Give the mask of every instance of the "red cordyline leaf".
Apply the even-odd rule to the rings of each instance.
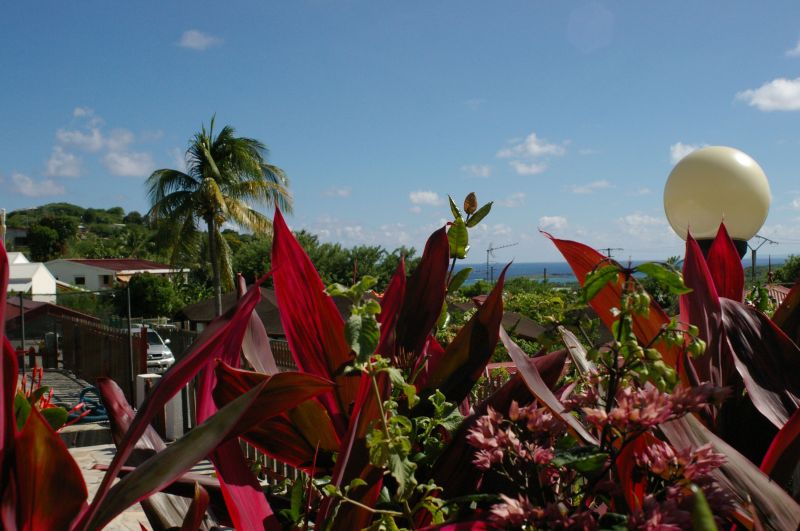
[[[656,439],[650,432],[646,432],[637,437],[620,451],[615,462],[618,479],[624,497],[629,509],[633,511],[641,508],[646,493],[647,477],[641,477],[638,481],[634,478],[635,460],[635,455],[640,454],[648,447],[654,443]]]
[[[789,485],[800,460],[800,409],[797,409],[772,441],[760,466],[761,470],[785,488]],[[794,488],[796,497],[799,488],[796,484]]]
[[[539,373],[535,365],[530,363],[527,355],[508,335],[501,326],[500,331],[500,338],[531,392],[537,399],[541,405],[547,408],[564,422],[570,430],[586,443],[595,445],[599,444],[596,438],[588,432],[584,426],[572,415],[566,411],[563,405],[548,387]]]
[[[83,507],[88,495],[81,472],[62,440],[52,429],[36,408],[32,408],[25,425],[16,437],[15,452],[16,464],[16,526],[21,531],[35,531],[49,529],[69,529],[71,524]]]
[[[608,258],[595,250],[583,244],[572,241],[558,239],[547,233],[542,233],[553,242],[569,264],[580,284],[583,285],[587,274],[609,262]],[[622,280],[621,276],[616,282],[611,282],[607,285],[590,301],[590,305],[598,315],[606,327],[610,330],[612,325],[617,319],[610,310],[619,306],[621,298]],[[652,300],[648,316],[636,315],[633,319],[633,330],[638,340],[643,344],[647,345],[658,335],[662,327],[669,322],[668,315]],[[666,363],[672,367],[678,367],[679,353],[678,348],[668,347],[658,341],[654,346],[658,349]]]
[[[140,438],[155,415],[159,413],[166,403],[178,392],[205,366],[213,359],[221,357],[224,348],[237,343],[237,339],[228,337],[233,333],[238,333],[238,344],[234,350],[238,353],[242,335],[249,320],[250,315],[260,299],[260,291],[256,285],[230,310],[210,323],[190,347],[189,352],[170,369],[144,401],[124,438],[120,443],[117,453],[109,466],[109,470],[102,482],[88,510],[82,517],[77,528],[84,529],[87,522],[93,517],[104,498],[111,484],[130,455],[136,442]]]
[[[681,321],[693,324],[699,328],[699,337],[707,343],[706,351],[699,357],[690,360],[700,381],[709,381],[718,386],[726,386],[735,372],[732,362],[724,349],[725,342],[718,294],[706,261],[698,244],[692,236],[688,235],[686,242],[686,249],[683,267],[684,283],[693,291],[680,296]]]
[[[405,353],[420,354],[440,315],[446,293],[446,281],[449,257],[449,246],[445,226],[431,234],[426,244],[421,261],[408,281],[396,328],[396,337],[397,349]]]
[[[727,339],[727,344],[734,359],[735,365],[743,380],[749,396],[756,408],[778,428],[782,428],[800,404],[800,350],[767,316],[755,309],[738,302],[720,298],[723,323]]]
[[[746,507],[750,499],[758,512],[758,516],[766,528],[778,530],[797,529],[800,524],[800,506],[787,493],[760,470],[749,460],[721,439],[709,431],[701,422],[691,415],[687,415],[679,419],[659,426],[670,444],[677,449],[698,448],[710,442],[714,451],[725,455],[726,461],[721,468],[713,472],[712,476],[724,490],[731,494],[740,507]]]
[[[337,382],[337,392],[319,396],[319,400],[326,407],[338,434],[344,434],[347,424],[347,412],[357,390],[358,378],[340,375],[340,371],[353,357],[344,335],[344,322],[331,297],[325,293],[325,287],[311,261],[289,229],[280,211],[276,209],[273,228],[272,264],[274,285],[282,324],[295,363],[300,371],[330,379]]]
[[[398,317],[405,297],[406,283],[406,276],[404,258],[401,259],[385,291],[381,300],[381,312],[378,316],[378,320],[381,325],[380,330],[380,339],[376,352],[383,355],[390,356],[397,366],[396,348],[395,350],[396,326]]]
[[[0,338],[3,342],[2,360],[0,360],[0,384],[4,385],[0,393],[0,484],[5,480],[4,474],[7,467],[4,464],[4,457],[13,437],[15,423],[12,418],[13,404],[13,394],[17,384],[17,375],[15,370],[13,376],[6,373],[9,369],[6,357],[13,356],[13,362],[16,366],[16,356],[11,348],[10,353],[6,352],[5,317],[9,271],[8,257],[2,242],[0,242]],[[7,383],[11,383],[10,387]]]
[[[196,531],[201,527],[205,514],[210,502],[208,493],[199,483],[195,483],[195,493],[188,511],[181,527],[181,531]]]
[[[497,344],[500,325],[503,315],[503,304],[502,300],[504,280],[509,264],[503,269],[494,288],[477,311],[446,348],[443,356],[430,359],[429,370],[419,378],[419,388],[424,389],[438,389],[443,393],[448,401],[458,404],[464,400],[490,360]]]
[[[707,261],[709,270],[719,296],[742,302],[743,301],[745,280],[741,259],[735,245],[723,223],[719,228],[716,236],[709,250]]]
[[[417,531],[483,531],[496,528],[485,521],[471,521],[469,522],[463,522],[442,524],[430,527],[426,527]]]
[[[266,374],[277,374],[279,370],[272,352],[269,338],[265,329],[263,322],[257,312],[254,310],[250,317],[250,321],[242,341],[242,353],[245,358],[256,371]],[[247,292],[246,282],[244,278],[241,274],[237,274],[237,295],[240,299]],[[258,283],[259,287],[267,277],[260,279]]]

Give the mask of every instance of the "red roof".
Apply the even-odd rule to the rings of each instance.
[[[136,259],[66,259],[69,261],[95,267],[118,271],[143,270],[173,270],[171,266],[154,262],[148,260]]]

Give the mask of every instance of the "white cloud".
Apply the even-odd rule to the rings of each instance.
[[[502,223],[492,225],[490,230],[493,236],[497,236],[506,237],[511,235],[512,231],[511,227]]]
[[[134,134],[128,130],[120,128],[116,128],[111,131],[105,141],[106,146],[109,151],[116,152],[125,150],[128,146],[134,142]]]
[[[37,198],[41,197],[61,195],[65,194],[65,188],[54,181],[50,179],[45,179],[37,182],[30,177],[20,173],[14,173],[11,178],[14,184],[16,191],[24,196]]]
[[[568,223],[567,219],[562,216],[543,216],[539,218],[538,225],[540,229],[545,230],[561,230],[567,227]]]
[[[600,150],[592,148],[582,148],[578,150],[578,153],[583,156],[586,156],[600,154],[601,152]]]
[[[707,144],[685,144],[681,142],[678,142],[670,146],[670,159],[672,164],[675,164],[692,152],[703,147],[707,147]]]
[[[81,170],[81,162],[79,158],[73,154],[67,152],[60,146],[55,146],[48,161],[46,162],[44,175],[48,176],[75,177],[80,176]]]
[[[96,152],[104,147],[104,139],[98,127],[92,127],[87,131],[59,129],[56,133],[56,137],[59,142],[66,145],[71,145],[83,150],[91,152]]]
[[[416,205],[413,206],[409,208],[409,210],[412,213],[417,214],[421,213],[422,209],[420,206]]]
[[[800,110],[800,78],[790,79],[782,78],[778,78],[764,84],[760,87],[756,89],[749,89],[736,94],[736,99],[744,101],[749,105],[757,108],[763,111],[791,111]]]
[[[518,175],[535,175],[544,172],[547,168],[547,164],[531,163],[526,163],[517,160],[513,160],[508,163],[514,170]]]
[[[526,195],[524,192],[515,192],[510,195],[506,198],[502,200],[497,200],[496,203],[501,206],[512,208],[518,207],[523,205],[525,201]]]
[[[581,185],[570,185],[570,191],[575,194],[591,194],[598,190],[602,189],[606,189],[612,187],[611,183],[606,180],[597,180]]]
[[[485,178],[491,176],[491,167],[487,165],[470,164],[461,166],[461,171],[469,174],[476,177],[483,177]]]
[[[548,156],[563,156],[566,152],[566,148],[562,145],[551,143],[538,137],[535,132],[531,132],[524,140],[512,143],[512,146],[503,149],[498,152],[497,156],[501,158],[534,158]]]
[[[443,202],[440,196],[436,193],[432,191],[425,191],[421,190],[409,193],[409,198],[412,203],[416,205],[430,205],[434,206],[442,204]]]
[[[324,195],[329,197],[348,198],[351,194],[351,188],[347,187],[343,187],[339,188],[334,187],[330,188],[324,192]]]
[[[622,217],[617,220],[617,224],[624,233],[633,236],[637,237],[644,241],[653,241],[663,236],[663,232],[667,230],[671,233],[671,229],[666,229],[667,223],[665,219],[654,217],[646,214],[638,213],[634,213]]]
[[[800,210],[800,197],[797,197],[793,199],[791,204],[792,208],[799,210]]]
[[[800,40],[798,40],[798,41],[794,48],[790,49],[785,52],[785,55],[791,57],[800,57]]]
[[[648,195],[652,193],[652,189],[645,187],[641,187],[628,193],[629,196],[641,196]]]
[[[213,46],[219,45],[223,42],[221,38],[206,34],[194,29],[184,31],[178,44],[178,45],[182,47],[199,51],[203,51]]]
[[[114,175],[120,176],[141,177],[149,176],[155,170],[155,165],[150,154],[142,152],[108,152],[104,158],[103,161],[107,169]]]

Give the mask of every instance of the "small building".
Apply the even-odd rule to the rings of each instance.
[[[20,293],[31,296],[32,301],[54,303],[56,299],[56,280],[44,263],[30,262],[21,252],[7,252],[9,263],[9,281],[7,291],[11,293]]]
[[[90,291],[98,291],[112,288],[116,282],[127,283],[134,274],[149,273],[155,275],[172,277],[176,275],[187,275],[190,269],[177,269],[168,265],[140,259],[76,259],[57,259],[46,263],[47,267],[55,277],[56,280]]]

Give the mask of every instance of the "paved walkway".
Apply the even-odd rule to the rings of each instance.
[[[70,452],[80,468],[86,483],[89,495],[89,500],[93,499],[105,473],[104,471],[95,470],[91,468],[96,464],[110,464],[116,449],[113,444],[71,448]],[[148,519],[138,503],[128,509],[112,521],[105,529],[112,530],[141,531],[141,523],[149,530]]]

